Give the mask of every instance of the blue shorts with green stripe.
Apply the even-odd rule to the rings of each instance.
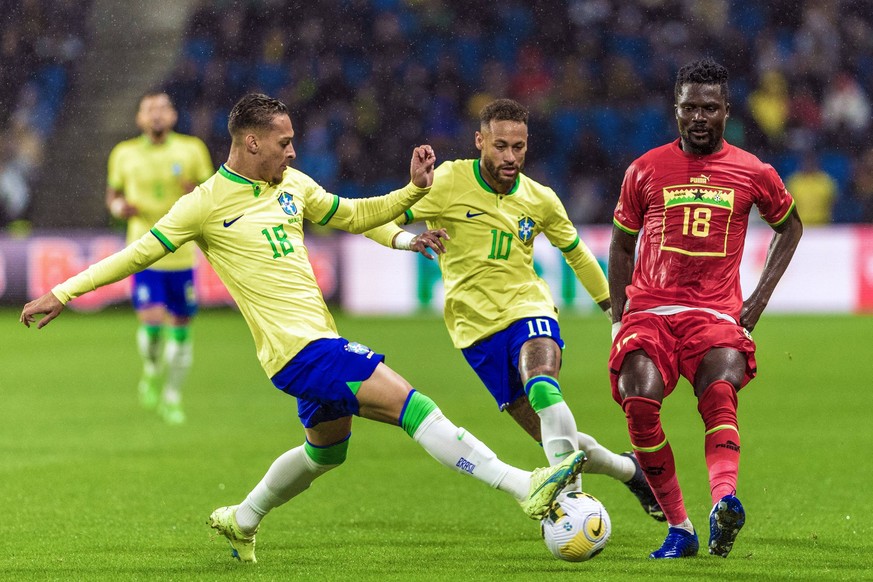
[[[558,322],[554,319],[546,317],[519,319],[506,328],[462,350],[464,356],[496,401],[501,411],[509,404],[525,394],[518,367],[520,351],[523,344],[532,339],[539,337],[547,337],[554,340],[562,350],[565,345],[561,337]]]
[[[297,398],[298,416],[304,427],[311,428],[322,422],[359,414],[359,406],[356,395],[361,383],[371,376],[380,362],[384,361],[385,357],[356,342],[341,338],[318,339],[307,345],[280,371],[271,378],[274,385],[284,392]]]

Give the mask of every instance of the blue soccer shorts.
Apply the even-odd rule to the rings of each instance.
[[[168,312],[178,317],[192,317],[196,312],[198,307],[194,285],[193,269],[174,271],[163,271],[147,269],[133,275],[132,303],[135,309],[139,310],[156,305],[164,305]]]
[[[271,378],[274,385],[284,392],[297,398],[298,416],[304,427],[311,428],[322,422],[359,414],[359,405],[356,395],[361,383],[369,378],[385,357],[356,342],[341,338],[318,339],[307,345],[281,370]]]
[[[564,346],[558,322],[554,319],[546,317],[518,319],[508,327],[462,350],[463,355],[496,401],[501,411],[510,403],[525,395],[518,367],[520,351],[523,344],[532,339],[539,337],[547,337],[555,341],[562,350]]]

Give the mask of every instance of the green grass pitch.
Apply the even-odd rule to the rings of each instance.
[[[756,332],[760,376],[740,395],[740,424],[743,452],[738,493],[747,508],[747,522],[728,560],[709,556],[705,550],[695,559],[653,562],[646,556],[662,542],[666,527],[647,518],[624,486],[603,476],[586,476],[582,486],[606,504],[614,530],[604,552],[589,563],[571,564],[553,560],[540,539],[538,524],[526,519],[509,497],[438,465],[398,428],[356,419],[346,465],[316,481],[310,490],[266,518],[258,538],[258,565],[237,564],[223,539],[211,540],[206,518],[215,507],[240,501],[278,454],[303,442],[294,401],[273,388],[257,364],[251,337],[240,315],[230,310],[203,311],[194,324],[195,364],[184,392],[188,423],[171,428],[138,407],[135,390],[140,367],[134,346],[135,318],[127,308],[90,315],[67,313],[42,331],[18,325],[16,311],[4,309],[0,326],[0,483],[4,548],[0,555],[0,578],[12,580],[192,580],[530,580],[572,576],[585,580],[873,580],[873,526],[871,520],[873,372],[873,317],[765,315]],[[439,318],[386,319],[338,317],[340,333],[387,354],[389,364],[437,402],[449,418],[484,441],[506,461],[528,469],[545,462],[540,449],[497,409],[450,341]],[[561,386],[581,428],[618,453],[628,448],[625,420],[609,394],[605,362],[610,327],[602,317],[566,317],[561,324],[567,345]],[[703,453],[703,431],[688,384],[682,384],[666,402],[663,414],[690,514],[705,546],[710,504]]]

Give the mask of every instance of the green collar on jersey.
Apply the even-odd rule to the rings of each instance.
[[[254,196],[258,197],[261,192],[262,186],[258,183],[257,183],[231,171],[223,163],[219,169],[219,174],[228,179],[236,183],[249,185],[253,188]]]
[[[473,160],[473,169],[475,177],[482,188],[491,193],[496,194],[500,194],[489,185],[483,178],[481,174],[480,164],[480,160]],[[512,187],[505,195],[510,195],[516,192],[520,183],[520,173]]]

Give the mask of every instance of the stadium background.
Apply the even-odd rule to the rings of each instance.
[[[676,136],[671,110],[673,81],[678,65],[708,54],[730,67],[732,111],[727,138],[773,164],[787,182],[806,163],[816,164],[834,193],[828,217],[804,223],[821,231],[805,239],[788,276],[807,290],[808,305],[786,299],[792,286],[784,283],[777,293],[775,309],[855,312],[873,309],[873,193],[873,135],[870,98],[873,93],[873,8],[861,0],[754,2],[734,0],[560,0],[516,1],[314,0],[159,1],[138,5],[101,0],[6,1],[0,31],[3,67],[0,82],[0,221],[0,303],[17,304],[120,247],[118,224],[112,224],[103,205],[106,159],[114,143],[136,134],[133,117],[139,96],[149,88],[163,87],[172,95],[181,114],[177,130],[204,138],[217,166],[227,152],[226,115],[238,96],[257,89],[280,97],[291,106],[297,135],[298,167],[338,195],[376,195],[405,183],[408,150],[417,143],[433,143],[440,159],[475,156],[472,140],[478,109],[491,98],[510,95],[531,107],[531,144],[526,173],[556,189],[586,239],[603,240],[625,167],[637,155]],[[355,298],[386,296],[344,283],[353,277],[348,238],[315,231],[310,238],[318,253],[320,281],[328,299],[356,312]],[[431,302],[433,273],[408,257],[373,250],[376,266],[408,283],[426,308]],[[549,278],[562,306],[589,308],[559,265]],[[206,268],[199,289],[206,305],[229,302]],[[125,300],[126,285],[114,289],[78,302],[85,309]],[[821,195],[813,180],[792,182],[797,198]],[[758,267],[751,267],[743,278],[753,282]],[[605,263],[605,250],[598,242],[596,252]],[[746,254],[760,259],[757,247]]]
[[[869,347],[873,342],[871,315],[796,314],[801,311],[872,311],[870,114],[873,7],[866,1],[803,2],[702,0],[444,1],[350,0],[232,2],[69,0],[0,0],[0,189],[14,201],[29,192],[21,217],[5,206],[0,243],[0,416],[0,465],[8,549],[0,557],[0,571],[8,579],[297,580],[524,580],[569,575],[585,579],[780,580],[869,580],[873,571],[873,527],[868,517],[870,424]],[[729,136],[789,174],[811,145],[840,187],[832,224],[807,227],[801,248],[756,332],[760,376],[742,396],[743,461],[740,481],[750,520],[730,560],[700,558],[659,565],[644,558],[663,537],[663,526],[645,518],[622,485],[607,479],[587,478],[585,487],[604,501],[613,520],[614,536],[602,557],[581,567],[551,559],[532,525],[505,498],[440,468],[392,426],[358,422],[347,468],[327,475],[302,500],[273,513],[260,536],[258,569],[240,569],[202,522],[213,508],[242,497],[276,455],[301,440],[291,401],[273,388],[258,366],[243,319],[232,310],[215,309],[195,321],[196,359],[185,395],[190,422],[174,431],[141,411],[133,393],[140,366],[133,341],[136,319],[125,305],[126,285],[87,295],[83,310],[118,303],[96,314],[69,313],[44,331],[27,330],[16,321],[22,302],[123,244],[103,207],[106,156],[114,143],[134,134],[135,103],[144,90],[167,83],[183,109],[180,130],[202,134],[220,164],[227,148],[222,117],[239,92],[284,82],[277,91],[294,109],[300,167],[342,194],[369,194],[405,181],[406,152],[416,141],[434,141],[442,159],[473,156],[474,111],[486,95],[513,95],[533,107],[530,174],[556,187],[602,260],[610,210],[625,164],[636,152],[674,138],[669,104],[675,67],[707,53],[731,67],[734,110]],[[439,317],[355,317],[338,314],[342,332],[390,355],[390,363],[508,461],[526,468],[542,462],[542,452],[499,415],[451,342]],[[577,305],[583,316],[563,315],[568,357],[561,376],[575,414],[586,430],[616,451],[628,447],[625,420],[605,388],[608,327],[565,282],[559,260],[543,243],[538,262],[562,303]],[[323,287],[334,287],[338,304],[346,303],[342,275],[402,286],[400,300],[377,287],[375,293],[415,311],[419,302],[438,303],[432,267],[405,253],[385,253],[362,239],[310,231]],[[703,434],[690,390],[684,385],[665,405],[663,413],[694,522],[705,530],[710,501],[701,455]],[[764,226],[751,232],[744,277],[754,279],[771,232]],[[762,131],[748,104],[765,77],[777,79],[758,104],[776,133]],[[221,305],[223,287],[203,271],[201,298]],[[822,113],[830,102],[860,127],[831,126]],[[393,277],[366,271],[343,273],[337,264],[385,268]],[[849,95],[825,99],[839,84]],[[836,83],[839,71],[848,73],[849,85]]]

